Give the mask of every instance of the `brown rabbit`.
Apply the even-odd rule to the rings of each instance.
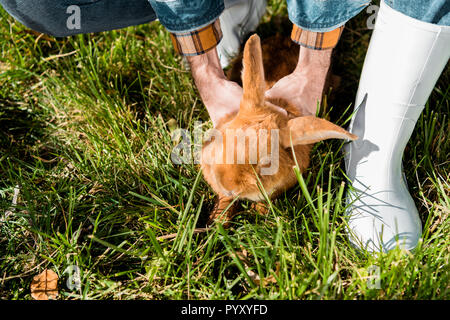
[[[259,37],[253,34],[246,43],[244,50],[242,79],[243,87],[243,95],[237,115],[223,120],[216,128],[211,139],[203,145],[201,164],[204,178],[218,195],[218,201],[215,208],[210,215],[210,223],[219,218],[223,222],[229,221],[233,215],[233,210],[225,210],[233,201],[237,197],[259,202],[264,200],[261,185],[270,198],[274,198],[282,192],[292,187],[297,181],[293,168],[295,164],[292,147],[301,173],[309,166],[311,148],[313,144],[322,140],[333,138],[355,140],[357,137],[329,121],[311,116],[302,116],[298,110],[282,99],[270,100],[265,99],[266,86],[274,84],[265,82],[261,45]]]

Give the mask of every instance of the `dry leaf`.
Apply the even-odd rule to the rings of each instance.
[[[242,246],[241,247],[242,251],[236,251],[235,257],[239,259],[243,263],[245,270],[247,274],[252,280],[256,285],[260,285],[261,280],[259,276],[256,272],[252,271],[250,265],[251,264],[248,258],[248,253],[246,249]],[[277,283],[277,282],[276,278],[272,275],[269,276],[262,279],[262,284],[264,287],[271,283]],[[279,275],[280,266],[280,262],[276,262],[276,270],[274,274]]]
[[[54,271],[46,269],[41,273],[33,278],[31,285],[31,295],[34,299],[39,300],[44,300],[55,299],[58,295],[57,283],[58,281],[58,275]]]
[[[103,186],[103,185],[99,183],[96,181],[95,181],[93,186],[88,193],[92,195],[98,193],[98,192],[102,192],[104,191]]]

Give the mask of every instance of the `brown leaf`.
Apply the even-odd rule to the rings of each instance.
[[[242,246],[241,247],[242,251],[236,251],[235,257],[239,259],[243,263],[245,270],[247,274],[257,286],[260,285],[261,280],[258,274],[255,272],[251,270],[251,263],[249,259],[248,258],[248,253],[246,249]],[[269,276],[262,279],[262,284],[265,288],[268,284],[272,283],[274,284],[278,282],[277,281],[276,278],[272,275]],[[278,277],[279,274],[280,268],[280,263],[276,261],[276,269],[275,273]]]
[[[103,189],[103,185],[98,183],[99,182],[95,181],[93,186],[88,193],[91,194],[97,194],[95,193],[106,191]]]
[[[55,299],[58,295],[57,282],[58,284],[58,276],[53,270],[46,269],[41,273],[33,278],[30,288],[31,288],[31,296],[36,300],[44,300]]]

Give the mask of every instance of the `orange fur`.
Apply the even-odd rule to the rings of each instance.
[[[216,220],[235,197],[259,202],[265,199],[261,192],[258,179],[261,183],[266,193],[272,198],[292,187],[297,181],[293,168],[295,164],[291,147],[293,148],[300,172],[304,172],[309,165],[312,143],[331,138],[349,139],[353,140],[358,138],[345,130],[325,120],[311,116],[303,117],[289,102],[282,99],[272,99],[268,101],[264,97],[265,89],[270,86],[290,70],[289,66],[280,66],[280,73],[271,66],[265,68],[271,70],[271,75],[265,76],[263,60],[269,65],[273,65],[267,56],[263,57],[260,40],[256,34],[249,38],[244,48],[242,77],[243,85],[243,97],[238,115],[223,120],[216,128],[222,139],[215,137],[203,145],[201,166],[203,171],[204,178],[218,195],[219,199],[215,209],[211,212],[210,221]],[[244,136],[240,150],[237,146],[239,140],[236,133],[240,131],[249,133],[248,138]],[[270,169],[275,163],[278,158],[277,170],[270,174],[261,174],[265,170]],[[226,222],[234,215],[226,213],[220,217],[221,222]],[[267,149],[268,157],[261,156],[262,148]],[[287,114],[273,107],[274,104],[286,110]],[[278,157],[274,157],[272,153],[272,146],[274,152],[278,150]],[[274,139],[272,143],[272,134]]]

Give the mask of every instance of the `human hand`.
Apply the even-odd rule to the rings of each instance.
[[[296,107],[304,115],[315,115],[318,104],[320,104],[327,75],[330,66],[332,49],[324,50],[315,50],[304,47],[300,48],[299,60],[296,69],[290,74],[281,79],[270,89],[266,93],[266,98],[282,98],[288,101]]]
[[[240,102],[242,98],[243,92],[242,88],[236,83],[228,80],[224,74],[220,64],[216,49],[213,49],[204,54],[197,56],[187,57],[195,83],[198,89],[203,102],[215,127],[219,124],[221,120],[230,115],[236,114],[239,110]]]
[[[218,78],[210,77],[205,85],[197,86],[203,101],[207,109],[214,126],[215,127],[225,118],[238,112],[243,93],[243,89],[236,83],[223,78]]]

